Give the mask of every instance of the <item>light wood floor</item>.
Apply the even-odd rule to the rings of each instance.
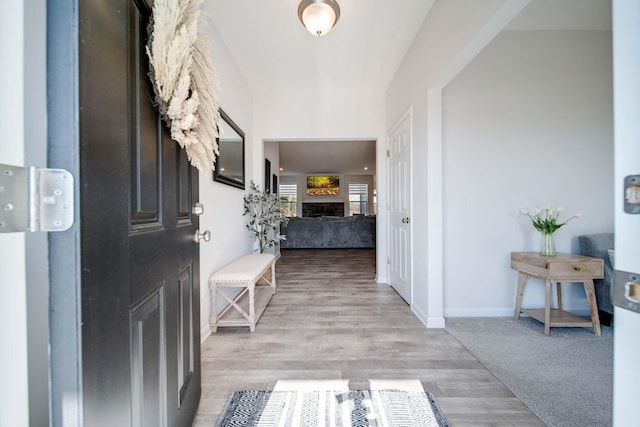
[[[349,379],[351,389],[367,388],[368,379],[419,379],[426,391],[431,391],[452,426],[541,426],[545,425],[450,335],[442,329],[426,329],[390,286],[375,284],[375,250],[284,250],[276,266],[277,291],[252,334],[245,328],[222,328],[202,344],[202,397],[195,423],[196,427],[212,427],[229,395],[237,390],[271,390],[278,379]]]

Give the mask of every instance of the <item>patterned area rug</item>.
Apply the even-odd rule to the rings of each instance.
[[[383,427],[449,427],[448,423],[435,401],[431,393],[394,390],[353,390],[347,392],[341,391],[240,391],[231,395],[215,427],[239,426],[248,427],[258,426],[263,427],[279,426],[288,427],[362,427],[368,426]]]

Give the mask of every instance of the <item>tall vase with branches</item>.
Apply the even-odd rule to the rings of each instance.
[[[244,195],[244,209],[243,216],[248,216],[249,220],[246,226],[250,233],[258,240],[259,244],[260,253],[264,253],[266,249],[279,245],[280,241],[286,240],[286,236],[281,234],[279,229],[281,224],[286,226],[288,219],[281,210],[280,200],[276,194],[270,194],[262,190],[251,180],[249,192]]]

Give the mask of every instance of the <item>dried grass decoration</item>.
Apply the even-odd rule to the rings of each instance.
[[[207,39],[197,30],[203,17],[200,8],[202,0],[155,0],[149,30],[149,41],[146,49],[150,64],[150,77],[154,86],[156,104],[171,133],[171,137],[186,151],[190,163],[202,172],[213,169],[218,151],[217,138],[221,119],[215,91],[218,83],[218,77],[207,53]]]

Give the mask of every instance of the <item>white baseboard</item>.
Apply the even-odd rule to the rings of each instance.
[[[437,328],[445,328],[445,319],[442,317],[430,317],[417,307],[412,305],[411,309],[414,314],[424,325],[425,327],[430,329]]]
[[[376,283],[380,285],[384,284],[385,285],[390,286],[388,282],[388,280],[386,280],[386,278],[379,276],[378,277],[377,273],[374,279]]]
[[[444,317],[429,317],[427,320],[427,328],[434,329],[441,329],[446,327],[445,321]]]
[[[418,319],[423,323],[425,327],[429,327],[427,326],[428,320],[428,316],[424,313],[418,308],[414,305],[411,305],[411,310]]]
[[[444,308],[444,318],[453,317],[512,317],[514,314],[514,308],[495,308],[451,309]],[[588,310],[583,308],[575,309],[569,306],[565,306],[564,309],[574,314],[582,316],[589,316],[590,314]]]
[[[212,333],[211,327],[208,323],[207,325],[201,332],[201,345]]]
[[[514,308],[480,308],[458,309],[450,309],[444,308],[444,317],[509,317],[513,316],[514,312]]]

